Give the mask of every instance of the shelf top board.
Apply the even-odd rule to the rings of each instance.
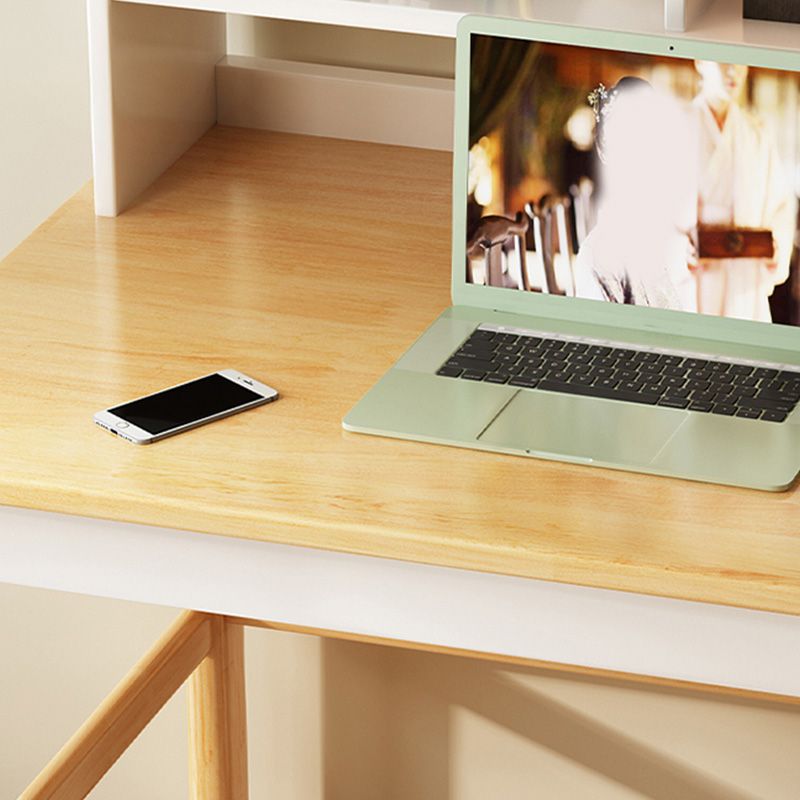
[[[346,433],[341,418],[449,303],[450,155],[442,152],[216,127],[195,145],[127,211],[116,219],[94,217],[88,185],[0,264],[0,503],[31,508],[666,596],[800,614],[800,490],[774,494]],[[236,368],[279,389],[281,400],[152,445],[136,447],[93,426],[92,412],[222,368]]]
[[[800,34],[796,25],[743,19],[741,0],[687,0],[687,32],[665,32],[665,0],[512,0],[427,0],[423,3],[403,0],[241,0],[115,0],[121,2],[221,12],[251,16],[455,38],[458,21],[467,14],[473,14],[631,32],[772,48],[796,50],[800,47]]]

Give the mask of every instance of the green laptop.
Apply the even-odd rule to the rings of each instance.
[[[349,431],[769,490],[788,489],[800,470],[800,241],[797,198],[800,193],[800,53],[466,16],[458,30],[453,192],[452,304],[343,419]]]

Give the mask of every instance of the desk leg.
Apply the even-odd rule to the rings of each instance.
[[[197,668],[209,660],[206,656],[213,651],[216,617],[196,612],[184,612],[143,658],[137,663],[84,724],[21,795],[19,800],[74,800],[85,797],[168,700]],[[204,796],[223,798],[222,794]]]
[[[242,625],[229,622],[224,617],[216,616],[211,619],[212,639],[209,653],[189,679],[190,785],[191,800],[246,800],[248,793],[246,714],[244,669],[244,630]]]

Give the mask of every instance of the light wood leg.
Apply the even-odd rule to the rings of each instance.
[[[194,800],[244,800],[248,797],[247,742],[244,667],[244,631],[241,625],[228,622],[223,616],[212,619],[212,643],[208,655],[193,674],[189,683],[190,757],[190,797]]]
[[[184,612],[151,649],[133,668],[22,794],[19,800],[76,800],[84,798],[206,656],[213,644],[212,616],[195,612]]]

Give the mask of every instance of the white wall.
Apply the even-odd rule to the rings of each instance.
[[[613,800],[648,797],[688,800],[797,799],[800,782],[800,710],[697,693],[642,688],[618,682],[571,678],[542,670],[503,670],[483,662],[261,631],[247,631],[247,661],[250,737],[251,795],[254,800],[483,800],[487,798],[585,798]],[[0,798],[13,798],[177,614],[169,609],[0,585]],[[88,178],[90,172],[84,0],[31,0],[27,3],[3,3],[0,19],[0,254],[8,251]],[[235,49],[249,53],[447,75],[452,57],[451,42],[282,23],[235,21]],[[91,795],[96,800],[163,800],[187,796],[185,698],[175,698]]]
[[[0,259],[91,177],[87,43],[85,0],[29,0],[23,3],[4,1],[0,7],[0,182]]]

